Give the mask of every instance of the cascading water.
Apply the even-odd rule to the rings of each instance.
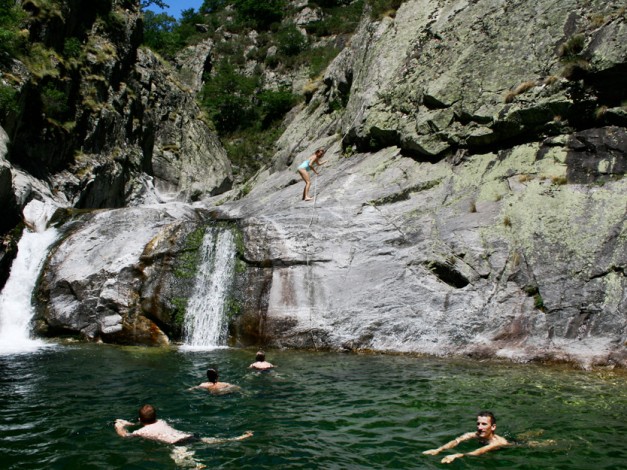
[[[209,228],[204,236],[201,248],[202,256],[200,260],[193,293],[188,302],[183,329],[184,346],[191,348],[205,349],[223,346],[226,338],[226,324],[224,316],[224,308],[233,275],[235,263],[235,248],[234,237],[229,230]]]
[[[45,258],[51,245],[58,238],[58,231],[53,228],[45,228],[48,221],[56,206],[34,200],[25,207],[23,214],[28,227],[24,231],[18,245],[18,252],[12,266],[9,278],[0,295],[0,354],[13,354],[33,351],[48,345],[40,340],[30,338],[30,323],[34,313],[34,308],[32,304],[32,294]]]

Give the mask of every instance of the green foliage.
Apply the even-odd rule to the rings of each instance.
[[[0,84],[0,118],[6,116],[7,114],[14,113],[18,112],[19,108],[17,98],[17,92],[11,87]]]
[[[377,20],[375,19],[380,19],[386,16],[393,16],[398,8],[400,7],[404,0],[366,0],[371,9],[371,18]]]
[[[57,77],[59,74],[58,64],[62,62],[54,50],[46,48],[42,43],[34,43],[30,45],[27,54],[22,58],[31,73],[38,78],[42,78],[48,76]]]
[[[15,56],[22,40],[19,32],[21,23],[25,17],[24,11],[18,6],[14,0],[0,0],[0,54],[7,54],[11,57]]]
[[[143,19],[144,23],[144,44],[153,50],[166,57],[172,57],[180,50],[189,44],[196,42],[202,38],[202,34],[196,29],[196,24],[200,24],[205,22],[205,18],[198,12],[193,9],[186,9],[181,12],[181,17],[178,21],[173,17],[165,13],[155,13],[149,10],[145,11]]]
[[[261,117],[262,128],[266,129],[274,122],[280,119],[296,104],[298,97],[287,90],[283,89],[278,91],[268,90],[262,92],[257,95]]]
[[[561,45],[558,51],[558,55],[560,56],[562,61],[566,61],[575,59],[583,50],[585,43],[585,36],[581,34],[577,34],[568,39],[568,41]]]
[[[280,121],[284,116],[297,102],[299,98],[286,89],[276,90],[260,90],[260,76],[247,76],[237,72],[234,66],[226,59],[218,64],[214,75],[206,82],[202,92],[202,105],[221,137],[229,158],[234,163],[234,172],[247,177],[258,170],[263,162],[273,153],[274,143],[280,134]]]
[[[64,90],[57,89],[53,84],[47,84],[43,89],[41,93],[41,100],[44,113],[49,117],[57,119],[63,117],[68,111],[68,93]]]
[[[307,48],[307,39],[294,24],[291,23],[281,27],[276,34],[278,51],[282,54],[289,56],[293,56],[298,54]]]
[[[201,37],[201,36],[196,27],[197,24],[204,23],[205,20],[203,16],[192,8],[181,11],[181,18],[174,32],[177,36],[178,41],[181,46],[182,47],[194,42]]]
[[[276,126],[261,130],[255,128],[248,128],[223,137],[223,144],[230,160],[234,166],[234,174],[246,179],[260,169],[263,164],[272,156],[275,150],[275,142],[281,134],[283,130],[280,126]]]
[[[323,72],[334,58],[340,53],[340,49],[332,45],[326,45],[328,46],[319,47],[311,49],[308,54],[309,58],[309,78],[315,78],[322,74]]]
[[[561,74],[564,78],[571,80],[575,80],[579,79],[586,74],[590,67],[590,64],[582,54],[585,44],[585,36],[582,34],[576,34],[571,37],[557,49],[560,62],[563,66]]]
[[[174,30],[177,24],[177,22],[175,18],[164,13],[157,14],[149,10],[144,13],[144,44],[154,50],[164,55],[172,55],[181,48],[179,37]]]
[[[322,3],[316,1],[323,9],[324,15],[322,20],[310,24],[306,26],[308,33],[321,37],[322,36],[345,34],[352,33],[356,28],[360,20],[363,10],[364,0],[357,0],[351,3],[347,2],[329,0]]]
[[[227,60],[223,60],[218,65],[215,75],[206,82],[202,94],[202,102],[217,131],[223,135],[229,133],[252,126],[257,118],[253,99],[255,91],[259,84],[259,77],[248,77],[237,72],[232,64]]]
[[[64,44],[63,55],[67,58],[72,58],[77,59],[80,55],[82,50],[82,46],[81,42],[78,38],[74,37],[70,37],[65,40]]]
[[[187,236],[184,247],[181,253],[177,258],[174,271],[175,276],[182,279],[193,279],[196,274],[196,268],[199,260],[198,251],[202,244],[206,228],[204,225],[196,229]]]
[[[173,308],[170,314],[170,317],[174,325],[178,328],[182,328],[184,322],[186,311],[188,299],[181,297],[176,297],[171,299],[171,303]]]
[[[214,13],[223,10],[227,4],[227,0],[205,0],[199,9],[200,13],[205,14]]]
[[[339,6],[350,5],[352,0],[316,0],[314,3],[318,5],[319,7],[324,8],[331,8]]]
[[[170,6],[167,4],[162,0],[142,0],[140,4],[141,8],[143,8],[144,9],[152,4],[162,9],[166,9]]]
[[[244,23],[256,29],[267,30],[272,24],[280,22],[288,3],[284,0],[232,0],[239,18]]]
[[[242,305],[240,301],[233,297],[229,297],[225,303],[225,310],[226,316],[229,320],[242,314]]]

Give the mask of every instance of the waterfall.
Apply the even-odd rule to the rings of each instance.
[[[233,234],[228,230],[209,228],[204,236],[201,248],[201,256],[192,295],[188,301],[183,329],[184,345],[191,348],[215,348],[225,344],[227,330],[227,324],[224,317],[224,307],[233,275],[235,263],[235,246]]]
[[[0,295],[0,354],[11,354],[34,351],[47,344],[42,341],[30,338],[30,324],[35,312],[32,303],[32,296],[40,271],[49,249],[58,236],[58,231],[53,228],[45,229],[46,225],[56,206],[34,200],[25,207],[23,212],[27,227],[24,231],[18,245],[17,255],[12,265],[9,277]]]

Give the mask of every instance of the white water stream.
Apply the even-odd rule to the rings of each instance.
[[[193,294],[188,302],[183,330],[184,347],[191,349],[211,349],[224,346],[226,338],[225,303],[227,299],[235,265],[235,248],[234,237],[230,231],[209,228],[204,236],[201,248],[202,257],[199,263]]]
[[[34,351],[49,344],[30,337],[30,323],[35,312],[32,303],[32,295],[42,266],[51,245],[58,238],[58,231],[53,228],[46,229],[46,225],[57,206],[52,205],[33,200],[23,209],[24,217],[30,228],[25,229],[18,244],[18,253],[12,265],[10,275],[0,295],[0,354],[13,354]]]

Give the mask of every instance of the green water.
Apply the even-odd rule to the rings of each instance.
[[[182,430],[206,436],[236,436],[249,429],[256,433],[248,440],[217,445],[194,445],[195,459],[211,468],[242,469],[286,468],[360,469],[498,468],[503,469],[627,469],[627,377],[624,372],[594,372],[536,366],[470,362],[409,357],[280,351],[268,351],[268,359],[277,365],[276,373],[254,373],[247,370],[255,351],[223,350],[196,352],[76,344],[30,354],[0,357],[0,467],[12,469],[176,469],[169,447],[154,442],[119,438],[112,427],[115,418],[135,419],[138,406],[146,402],[156,405],[160,416]],[[498,433],[508,437],[529,437],[541,441],[556,440],[555,444],[544,447],[515,446],[478,457],[468,457],[447,466],[439,463],[442,456],[422,456],[421,451],[437,446],[466,431],[474,430],[474,412],[489,408],[498,416]],[[242,386],[243,393],[226,396],[212,396],[202,390],[186,391],[203,380],[206,367],[219,367],[221,380]],[[476,447],[474,443],[460,448],[466,452]]]

